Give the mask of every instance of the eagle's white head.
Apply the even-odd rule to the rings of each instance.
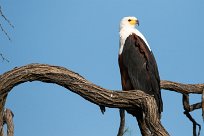
[[[126,17],[122,18],[121,22],[120,23],[120,29],[125,28],[123,27],[130,28],[135,28],[137,24],[138,26],[139,24],[139,22],[137,18],[135,17],[128,16],[130,17]]]
[[[129,36],[133,33],[140,37],[145,42],[149,49],[151,51],[150,47],[147,41],[143,35],[136,29],[136,25],[139,25],[139,22],[137,18],[132,16],[130,16],[122,18],[121,22],[120,23],[120,33],[119,31],[120,37],[120,45],[119,54],[121,54],[123,50],[124,45],[127,38]]]

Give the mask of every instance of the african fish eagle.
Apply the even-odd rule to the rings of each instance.
[[[157,104],[159,114],[161,114],[163,107],[160,89],[160,79],[156,62],[154,56],[148,43],[144,36],[136,29],[136,26],[140,24],[139,23],[138,19],[135,17],[125,17],[121,20],[120,25],[120,43],[119,56],[118,58],[121,76],[122,88],[124,91],[135,90],[141,90],[148,94],[152,95],[155,99]],[[141,113],[141,111],[126,111],[137,117],[137,114]]]

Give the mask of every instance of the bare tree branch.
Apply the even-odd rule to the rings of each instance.
[[[0,27],[2,32],[6,35],[9,40],[10,42],[11,40],[11,38],[10,37],[6,31],[3,27],[1,23],[0,22]]]
[[[3,14],[2,9],[0,4],[0,16],[2,16],[5,21],[13,28],[14,28],[14,25],[12,25],[11,21]]]
[[[193,136],[200,135],[201,127],[201,125],[197,123],[193,117],[191,116],[190,112],[194,111],[194,110],[202,108],[202,103],[203,105],[204,101],[203,95],[202,96],[201,102],[190,105],[189,100],[189,95],[187,95],[191,93],[193,94],[203,94],[203,90],[204,88],[204,84],[185,84],[173,82],[163,80],[165,81],[161,81],[161,88],[168,90],[174,91],[179,93],[183,94],[183,103],[184,113],[188,119],[192,122],[193,126]],[[196,126],[198,126],[198,134],[196,134]],[[202,110],[202,117],[204,114],[204,110]]]
[[[134,110],[139,108],[143,111],[145,115],[145,119],[142,121],[146,124],[147,130],[150,130],[151,135],[160,136],[167,136],[169,135],[162,125],[156,109],[157,109],[155,99],[151,96],[139,90],[128,91],[124,91],[108,90],[94,84],[88,81],[78,74],[62,67],[46,65],[44,64],[32,64],[17,68],[7,72],[0,76],[0,134],[2,134],[3,127],[3,111],[7,95],[11,91],[13,87],[17,86],[19,84],[29,81],[40,81],[48,83],[54,83],[64,87],[75,93],[79,95],[85,99],[95,104],[111,108],[118,108],[128,110]],[[203,84],[191,85],[187,84],[183,84],[167,81],[161,81],[161,88],[165,89],[169,89],[181,93],[187,93],[185,94],[194,93],[201,94],[204,86]]]
[[[4,57],[2,53],[0,53],[0,57],[1,57],[3,61],[9,62],[9,60],[8,59]]]
[[[10,25],[13,29],[14,27],[10,21],[3,13],[1,5],[0,6],[0,17],[2,17],[4,21],[6,21],[9,25],[9,27]],[[2,24],[2,22],[0,22],[0,27],[1,31],[5,34],[9,41],[11,41],[11,39],[9,35],[5,29],[4,28]],[[2,53],[0,53],[0,58],[4,61],[9,62],[9,60],[4,57]]]
[[[8,18],[4,15],[2,9],[0,4],[0,15],[13,29],[14,27]],[[0,26],[1,30],[7,37],[11,42],[11,39],[9,35],[2,25],[1,21],[0,23]]]
[[[184,113],[188,119],[192,122],[193,126],[193,136],[196,136],[197,135],[196,132],[197,128],[196,130],[197,126],[196,128],[197,125],[199,129],[198,131],[198,136],[200,135],[201,127],[201,125],[197,123],[193,117],[191,116],[190,112],[196,109],[201,108],[201,104],[199,103],[195,103],[197,104],[190,105],[189,100],[189,95],[187,94],[183,94],[183,103]]]
[[[186,84],[174,82],[165,80],[162,80],[160,84],[162,89],[173,91],[184,94],[191,94],[189,93],[196,94],[202,94],[202,92],[203,94],[204,84]]]
[[[9,109],[5,109],[3,118],[4,122],[4,124],[7,124],[7,136],[13,136],[14,134],[14,126],[13,119],[14,115],[12,111]]]
[[[125,129],[125,110],[124,109],[120,109],[119,114],[120,112],[120,124],[117,136],[123,136],[125,132],[124,127]]]

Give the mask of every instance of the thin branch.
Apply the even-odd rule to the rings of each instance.
[[[200,136],[201,126],[202,125],[198,124],[190,114],[188,111],[184,111],[184,113],[187,117],[193,124],[193,136],[199,136]],[[200,127],[199,128],[198,133],[198,135],[197,135],[196,130],[196,126]]]
[[[201,103],[200,101],[199,103],[197,103],[190,105],[190,111],[188,112],[191,112],[195,110],[200,109],[202,108]]]
[[[2,53],[0,53],[0,57],[1,57],[3,61],[9,62],[9,60],[8,59],[4,57]]]
[[[190,112],[198,108],[198,106],[201,106],[200,103],[194,104],[195,105],[190,105],[189,100],[189,95],[187,94],[183,94],[183,103],[184,113],[188,119],[192,122],[193,126],[193,136],[197,136],[196,131],[197,127],[196,126],[200,127],[199,128],[198,132],[198,136],[200,135],[201,127],[201,125],[197,123],[193,117],[191,116]]]
[[[11,39],[7,32],[6,31],[3,27],[1,23],[0,22],[0,27],[3,33],[6,35],[9,40],[10,42],[11,40]]]
[[[13,28],[14,28],[14,26],[8,18],[5,18],[7,17],[3,14],[2,9],[0,4],[0,16],[2,16],[7,23]]]
[[[0,15],[9,25],[10,26],[13,28],[14,28],[14,25],[12,25],[11,21],[4,15],[0,4]],[[0,27],[2,32],[6,35],[9,40],[10,42],[11,40],[11,39],[9,35],[2,25],[2,23],[0,23]]]
[[[189,100],[189,95],[187,94],[183,94],[183,107],[185,111],[190,111]]]

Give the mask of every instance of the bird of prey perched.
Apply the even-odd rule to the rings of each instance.
[[[157,104],[158,109],[158,113],[161,114],[163,107],[160,89],[160,79],[156,62],[154,56],[148,43],[144,36],[136,29],[136,26],[140,24],[139,23],[138,19],[135,17],[125,17],[121,20],[120,25],[120,45],[119,54],[118,58],[121,76],[122,88],[124,91],[135,90],[141,90],[148,94],[152,95],[155,99]],[[126,111],[138,118],[145,118],[142,112],[139,108],[138,110],[130,111]]]

